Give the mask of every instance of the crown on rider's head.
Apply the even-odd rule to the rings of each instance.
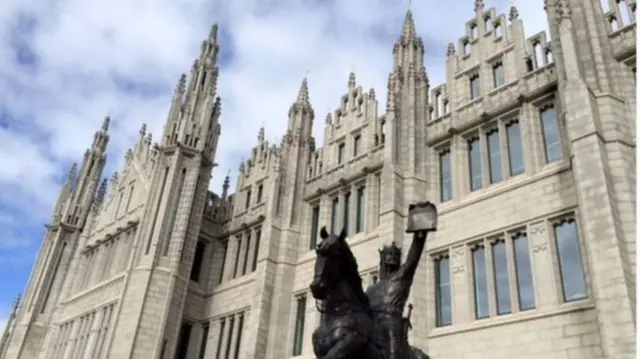
[[[389,253],[397,255],[401,255],[401,248],[396,245],[395,241],[389,245],[385,245],[379,252],[382,256],[382,254]]]

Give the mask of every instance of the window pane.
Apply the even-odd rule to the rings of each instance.
[[[512,122],[506,127],[507,133],[507,137],[509,156],[510,175],[513,176],[520,174],[524,172],[524,167],[521,138],[520,127],[518,122]]]
[[[343,162],[344,158],[344,147],[345,147],[344,143],[341,143],[338,147],[338,164],[340,164]]]
[[[482,188],[482,170],[480,148],[480,142],[477,138],[468,142],[469,167],[470,177],[470,187],[471,191],[473,191]]]
[[[216,359],[221,359],[222,348],[223,346],[222,340],[224,336],[225,330],[225,321],[224,319],[220,321],[220,325],[219,329],[216,353],[215,358]]]
[[[310,244],[310,249],[314,249],[315,248],[317,244],[317,240],[319,232],[319,206],[314,206],[312,209],[312,217],[310,239],[311,237]]]
[[[364,219],[365,207],[365,187],[360,187],[357,192],[357,210],[356,229],[356,233],[362,232],[364,229],[364,223],[365,217]]]
[[[587,289],[578,235],[575,221],[565,221],[555,227],[556,245],[557,249],[559,266],[563,288],[564,300],[566,302],[578,300],[587,298]]]
[[[350,202],[350,192],[346,192],[344,196],[343,213],[343,227],[347,234],[351,233],[350,232],[350,221],[349,214],[350,210],[349,206]]]
[[[533,277],[531,269],[530,255],[528,242],[528,238],[522,233],[513,240],[515,268],[519,302],[519,307],[521,311],[527,310],[535,308],[535,297],[533,283]]]
[[[506,246],[504,241],[500,241],[492,244],[493,264],[495,283],[497,315],[507,314],[511,313],[510,291],[507,260]]]
[[[435,277],[436,289],[436,325],[439,326],[451,325],[452,321],[451,300],[450,275],[449,258],[442,258],[435,262],[435,271],[436,279]]]
[[[472,251],[473,270],[474,282],[475,304],[475,313],[477,319],[487,318],[489,315],[489,308],[487,284],[485,251],[483,247],[478,247]]]
[[[541,110],[541,120],[544,139],[546,152],[546,157],[547,163],[556,161],[562,158],[561,137],[560,139],[559,127],[555,109],[553,107]]]
[[[487,133],[487,142],[489,157],[490,183],[495,183],[502,180],[501,155],[500,142],[499,133],[497,129]]]
[[[440,154],[440,174],[441,196],[441,201],[449,201],[452,197],[452,187],[451,164],[451,155],[449,151]]]
[[[493,69],[493,73],[494,87],[499,87],[503,85],[504,83],[504,69],[502,64],[496,64]]]
[[[355,138],[354,136],[354,147],[353,152],[354,156],[357,156],[359,152],[360,142],[361,137],[360,136],[356,136]]]
[[[339,202],[338,198],[334,198],[332,202],[332,206],[331,229],[332,233],[337,233],[338,217],[338,209]]]
[[[258,258],[260,249],[261,241],[261,231],[259,230],[257,231],[256,232],[256,236],[253,255],[252,268],[252,272],[255,272],[257,268]]]
[[[477,75],[470,77],[470,99],[472,100],[480,96],[480,89],[479,78]]]
[[[304,328],[306,305],[306,297],[299,297],[297,305],[296,316],[294,336],[293,356],[297,356],[302,354],[303,341],[304,335]]]

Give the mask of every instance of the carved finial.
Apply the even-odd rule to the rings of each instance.
[[[370,100],[374,100],[376,99],[376,95],[375,90],[372,86],[372,88],[370,88],[369,93],[369,98]]]
[[[259,131],[258,136],[258,140],[260,143],[264,142],[265,136],[265,131],[264,126],[262,126]]]
[[[455,45],[451,42],[449,42],[447,46],[447,56],[454,56],[455,54]]]
[[[107,186],[108,182],[106,178],[104,178],[100,184],[96,194],[96,200],[100,202],[104,199],[107,190]]]
[[[518,18],[519,16],[518,11],[516,7],[516,0],[511,0],[511,4],[509,14],[509,19],[511,22],[515,22]]]
[[[132,159],[133,156],[133,152],[131,148],[129,148],[126,153],[125,156],[125,161],[128,162]]]
[[[388,83],[387,88],[388,86],[387,99],[387,110],[391,110],[394,109],[395,105],[395,77],[393,73],[392,72],[389,76]]]
[[[325,123],[328,125],[330,125],[332,122],[332,116],[331,112],[328,112],[325,119]]]
[[[77,174],[77,167],[78,167],[77,163],[73,163],[67,175],[67,180],[69,181],[73,181]]]
[[[209,40],[210,40],[214,42],[217,40],[218,29],[218,25],[216,22],[211,28],[209,36]]]
[[[111,182],[115,182],[119,179],[118,178],[119,175],[117,171],[113,173],[111,178]]]
[[[484,1],[482,0],[475,0],[475,11],[480,11],[484,10]]]
[[[180,76],[178,84],[176,88],[176,93],[180,94],[181,95],[185,93],[186,89],[186,83],[187,77],[184,73]]]
[[[147,125],[144,123],[143,123],[139,132],[140,133],[140,137],[144,137],[146,133],[147,129]]]
[[[101,130],[106,133],[107,131],[108,133],[110,123],[111,121],[110,116],[106,116],[103,122]]]
[[[350,71],[348,82],[348,87],[350,90],[355,88],[356,84],[355,72],[354,74],[353,70],[351,73]]]
[[[152,134],[150,133],[148,134],[147,135],[145,139],[145,143],[150,144],[152,141]]]

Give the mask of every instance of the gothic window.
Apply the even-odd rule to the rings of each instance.
[[[583,267],[579,236],[575,220],[572,218],[567,218],[554,224],[554,231],[556,248],[560,277],[562,284],[564,302],[568,302],[580,300],[587,298],[588,294],[584,268]]]
[[[509,277],[506,245],[504,239],[496,239],[491,245],[493,264],[493,271],[495,290],[495,300],[497,312],[498,315],[511,314],[511,305]]]
[[[345,143],[343,142],[338,145],[338,164],[342,164],[344,160],[344,155]]]
[[[489,309],[489,298],[487,274],[485,251],[484,245],[478,244],[472,248],[473,281],[475,302],[475,315],[476,319],[481,319],[489,317],[490,314]]]
[[[262,202],[263,190],[263,184],[260,184],[258,187],[256,203],[258,203],[258,204]],[[311,168],[310,169],[311,171]]]
[[[451,154],[449,150],[447,150],[440,153],[439,158],[440,180],[440,191],[441,201],[444,202],[448,201],[452,199],[452,184],[451,161]]]
[[[483,178],[481,158],[480,147],[480,142],[478,138],[474,138],[468,141],[468,161],[470,186],[470,190],[473,191],[480,189],[483,185]]]
[[[520,174],[524,172],[524,165],[522,144],[520,127],[518,121],[513,121],[506,124],[506,132],[508,152],[509,167],[510,175],[513,176]]]
[[[134,186],[133,182],[130,186],[129,193],[127,201],[125,208],[125,215],[129,210],[130,206],[134,191]]]
[[[353,150],[353,155],[354,157],[359,155],[361,142],[361,137],[360,135],[356,135],[355,137],[354,135]]]
[[[528,240],[526,233],[520,232],[522,233],[516,233],[512,238],[515,269],[517,290],[520,311],[534,309],[536,305],[535,302],[535,295],[533,283],[533,278],[530,255],[530,250]]]
[[[238,332],[235,345],[235,350],[234,359],[239,359],[240,355],[240,351],[242,340],[242,336],[244,328],[244,313],[240,313],[242,314],[239,314],[238,323]]]
[[[486,133],[487,147],[487,151],[489,155],[488,161],[489,167],[489,173],[490,183],[495,183],[501,181],[503,177],[502,172],[501,149],[500,136],[498,128],[493,128]]]
[[[310,244],[310,249],[314,249],[316,246],[318,241],[319,229],[319,227],[320,207],[316,205],[312,207],[311,220]]]
[[[493,66],[492,73],[493,71],[493,76],[494,88],[497,88],[502,86],[505,82],[505,76],[503,64],[502,62],[496,62]]]
[[[226,259],[228,252],[228,246],[229,242],[228,239],[224,241],[223,246],[221,263],[220,274],[219,278],[218,283],[222,283],[224,279],[226,260]]]
[[[364,231],[365,217],[365,186],[360,186],[357,191],[357,196],[356,219],[356,230],[355,228],[356,233],[360,233],[360,232]]]
[[[218,337],[218,342],[217,346],[215,359],[221,359],[222,349],[223,343],[222,341],[224,337],[225,327],[226,322],[224,318],[220,320],[220,323]]]
[[[245,208],[248,209],[250,208],[251,202],[251,190],[247,190],[246,195],[246,199]]]
[[[252,266],[252,272],[255,272],[257,268],[258,259],[260,247],[261,243],[260,244],[261,238],[261,230],[257,230],[255,233],[255,241],[253,257]]]
[[[165,238],[163,246],[163,255],[167,257],[169,250],[171,241],[175,225],[175,222],[178,210],[179,204],[181,199],[187,170],[183,169],[181,171],[177,188],[175,190],[174,196],[172,200],[172,207],[169,209],[170,213],[170,217],[169,221],[168,232]]]
[[[202,325],[202,335],[200,348],[199,352],[198,359],[204,359],[206,351],[209,332],[210,328],[210,324],[207,322]]]
[[[338,219],[339,201],[338,197],[336,197],[332,200],[331,217],[331,229],[332,233],[337,233],[338,229],[337,230],[339,220]]]
[[[235,317],[231,316],[229,320],[229,327],[228,331],[226,347],[224,359],[229,359],[230,357],[232,346],[233,333],[234,329],[235,321]]]
[[[295,321],[294,335],[294,339],[292,353],[293,356],[298,356],[302,354],[303,343],[304,335],[304,331],[306,308],[306,296],[304,295],[297,298],[297,305]]]
[[[193,281],[198,282],[200,278],[205,249],[206,249],[206,246],[202,241],[197,241],[194,257],[190,274],[190,279]]]
[[[480,96],[480,83],[479,76],[478,74],[474,74],[469,77],[469,82],[470,100],[474,100]]]
[[[175,354],[174,359],[187,359],[188,347],[192,329],[192,323],[184,322],[181,327],[177,345],[176,353]]]
[[[236,239],[236,252],[235,257],[233,274],[232,278],[236,278],[238,274],[240,255],[243,241],[242,236],[237,236]]]
[[[252,242],[251,232],[248,232],[247,235],[246,242],[244,250],[243,263],[242,271],[242,275],[245,275],[247,272],[249,256],[249,253],[251,249],[251,240]]]
[[[343,227],[346,233],[350,235],[350,217],[349,219],[351,193],[347,191],[344,195],[343,212]]]
[[[562,159],[563,154],[561,138],[559,125],[556,111],[553,105],[548,105],[550,106],[543,107],[540,112],[541,125],[544,139],[546,162],[549,163]]]
[[[436,302],[436,326],[439,327],[450,325],[452,324],[451,290],[450,260],[448,256],[443,256],[435,260],[435,280]]]

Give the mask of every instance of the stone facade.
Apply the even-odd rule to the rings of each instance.
[[[414,305],[410,341],[437,359],[496,358],[635,358],[636,315],[635,148],[635,1],[610,1],[603,11],[599,0],[546,0],[550,34],[541,33],[526,39],[515,7],[501,15],[479,2],[460,42],[447,48],[446,83],[431,88],[423,63],[424,46],[409,11],[393,51],[394,65],[389,78],[385,110],[380,115],[375,91],[361,88],[352,73],[338,108],[326,117],[323,147],[317,148],[311,133],[314,115],[305,78],[290,110],[287,130],[281,144],[268,144],[261,129],[249,159],[240,165],[235,193],[230,195],[228,177],[220,196],[208,191],[220,130],[221,101],[216,96],[218,42],[215,25],[187,82],[185,75],[179,81],[162,138],[154,145],[143,127],[138,143],[127,153],[124,171],[100,183],[108,138],[109,118],[98,132],[79,169],[74,166],[62,190],[21,305],[17,305],[0,347],[0,358],[129,358],[230,359],[313,358],[310,336],[320,318],[307,288],[313,276],[314,246],[320,226],[346,228],[366,286],[377,279],[378,248],[394,239],[400,245],[410,238],[404,231],[408,204],[426,199],[438,204],[440,229],[429,238],[409,301]]]

